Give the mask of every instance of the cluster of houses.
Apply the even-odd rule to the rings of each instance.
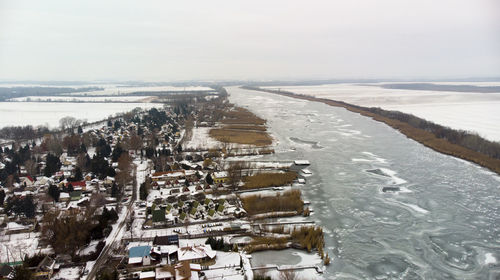
[[[151,185],[145,201],[140,199],[132,205],[135,213],[144,216],[142,230],[151,230],[182,226],[192,223],[216,223],[220,220],[229,221],[244,217],[246,213],[238,200],[215,195],[215,191],[228,188],[229,174],[214,163],[208,167],[203,165],[204,156],[199,152],[194,160],[191,153],[183,153],[180,159],[170,156],[169,163],[181,167],[174,170],[158,172],[152,171],[145,180]],[[98,196],[108,210],[134,197],[132,185],[124,188],[124,200],[118,201],[112,194],[112,187],[117,177],[108,176],[99,178],[90,172],[84,172],[78,181],[73,180],[80,160],[75,156],[70,156],[64,151],[59,157],[62,167],[50,176],[30,176],[23,165],[19,173],[19,182],[14,182],[11,188],[3,188],[7,198],[18,197],[18,198],[33,197],[35,204],[35,217],[30,219],[21,215],[10,216],[5,213],[0,204],[0,224],[5,225],[0,229],[1,235],[10,235],[38,231],[45,212],[57,209],[62,215],[86,208],[93,197]],[[187,237],[177,235],[156,236],[149,245],[126,246],[126,268],[133,273],[135,279],[203,279],[205,266],[216,263],[217,253],[208,245],[178,241]],[[142,137],[142,147],[150,147],[154,142],[154,151],[167,147],[172,153],[182,135],[177,131],[173,132],[171,123],[167,123],[160,128],[150,132],[147,127],[140,127],[133,123],[126,123],[122,119],[119,130],[108,125],[85,132],[96,139],[105,139],[112,149],[139,129],[143,130],[145,135],[155,134],[155,138]],[[37,279],[53,279],[59,270],[60,260],[49,250],[44,250],[49,254],[33,271]],[[154,160],[147,159],[143,149],[128,149],[130,157],[146,162],[149,170],[154,169]],[[3,258],[0,263],[0,279],[11,279],[13,275],[13,266],[9,264],[1,265],[7,262]],[[242,229],[235,223],[221,230],[229,232],[236,232]],[[59,192],[57,201],[49,195],[49,189],[55,186]],[[43,170],[46,154],[40,155],[39,170]],[[211,227],[200,226],[206,236],[211,236]],[[119,164],[106,157],[110,167],[117,169]],[[90,147],[87,152],[91,158],[95,148]],[[16,261],[22,261],[23,255],[18,255]],[[48,248],[37,248],[39,252]]]
[[[41,146],[48,138],[61,148],[63,145],[62,141],[51,135],[46,135],[38,145],[25,144],[35,167],[24,164],[21,160],[15,168],[15,173],[9,176],[9,181],[4,185],[0,183],[0,191],[3,203],[0,207],[0,265],[7,264],[1,268],[6,271],[14,264],[20,263],[25,257],[38,252],[51,252],[50,248],[42,248],[41,242],[30,243],[26,240],[25,248],[37,243],[39,248],[32,248],[28,251],[15,249],[15,252],[10,252],[8,248],[18,243],[6,244],[1,244],[4,240],[11,241],[10,235],[29,233],[33,233],[32,237],[38,241],[39,237],[37,233],[40,229],[44,214],[52,210],[58,210],[60,215],[64,215],[77,212],[84,209],[96,194],[99,199],[99,205],[105,205],[109,210],[115,207],[120,203],[112,193],[112,187],[115,183],[115,177],[111,176],[103,177],[89,172],[81,174],[81,158],[72,153],[71,157],[64,148],[58,158],[61,166],[49,176],[43,176],[50,152]],[[91,128],[79,136],[82,140],[87,138],[87,143],[94,143],[103,138],[112,150],[131,135],[137,133],[139,126],[133,123],[128,123],[119,118],[115,123],[120,127],[105,125],[99,128]],[[146,125],[140,127],[145,136],[153,134],[160,139],[159,145],[170,145],[179,140],[179,134],[172,131],[172,124],[168,123],[151,133]],[[33,205],[33,218],[21,213],[6,212],[6,207],[10,201],[22,201],[29,197]],[[9,147],[15,153],[0,153],[0,172],[5,172],[5,167],[15,160],[11,155],[17,156],[17,148]],[[132,196],[132,185],[124,187],[124,202]],[[142,148],[136,150],[128,148],[128,151],[132,158],[139,158],[139,152]],[[84,150],[91,159],[95,153],[96,148],[90,146]],[[146,147],[153,137],[141,137],[141,147]],[[105,158],[111,168],[118,170],[118,163],[112,161],[110,157]],[[1,273],[5,277],[10,273]],[[96,211],[97,215],[102,207]]]
[[[231,217],[235,217],[239,218],[246,215],[245,210],[238,206],[236,201],[229,201],[223,198],[218,199],[212,195],[214,188],[223,188],[228,180],[227,172],[214,172],[210,173],[202,170],[175,170],[177,171],[157,172],[151,173],[152,189],[148,196],[146,203],[141,205],[148,207],[145,211],[150,212],[150,215],[144,224],[144,228],[159,228],[170,225],[195,221],[208,221]],[[205,179],[207,175],[212,177],[213,184],[208,184]],[[207,198],[208,193],[212,198]]]
[[[221,264],[217,258],[219,252],[212,249],[210,245],[203,244],[201,245],[184,240],[179,241],[178,235],[169,235],[165,236],[156,236],[150,245],[133,246],[129,248],[128,255],[127,271],[137,279],[156,279],[161,280],[166,279],[170,280],[187,279],[208,279],[206,273],[209,273],[208,267],[212,265],[219,267],[232,268],[239,276],[238,280],[244,277],[237,271],[241,271],[242,262],[242,256],[238,253],[225,253],[230,255],[232,265],[225,264],[223,260]]]

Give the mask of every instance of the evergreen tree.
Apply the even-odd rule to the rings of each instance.
[[[146,185],[146,183],[142,183],[140,186],[140,199],[142,200],[146,200],[146,199],[148,195],[148,189]]]
[[[49,153],[48,155],[47,153],[46,164],[44,171],[44,175],[48,177],[52,176],[55,172],[59,171],[60,168],[62,164],[61,163],[59,157],[56,156]]]
[[[32,218],[35,216],[35,212],[36,206],[33,201],[33,199],[31,195],[30,195],[23,199],[23,211],[26,217],[31,218]]]
[[[213,184],[213,180],[211,175],[209,174],[208,173],[205,179],[206,183],[211,184],[209,185]]]
[[[59,200],[60,195],[60,191],[58,187],[54,185],[50,185],[48,189],[48,193],[54,200],[54,201],[58,202]]]
[[[82,142],[80,146],[80,152],[85,153],[87,153],[87,149],[86,145]]]
[[[82,172],[80,167],[76,167],[75,170],[75,175],[74,177],[75,181],[82,181],[83,179],[83,177]]]
[[[116,162],[119,158],[121,155],[121,154],[125,152],[122,148],[120,144],[118,144],[118,146],[117,144],[112,152],[111,157],[113,162]]]
[[[119,193],[119,189],[116,183],[113,183],[111,190],[111,196],[116,198],[117,196],[118,198]]]
[[[5,200],[5,191],[2,189],[0,189],[0,207],[3,207]]]
[[[121,126],[121,124],[119,120],[116,120],[114,123],[114,129],[115,131],[119,129]]]

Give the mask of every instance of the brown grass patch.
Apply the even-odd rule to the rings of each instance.
[[[244,188],[247,189],[264,188],[274,186],[279,186],[289,184],[298,177],[296,172],[285,172],[283,173],[261,173],[250,176],[245,177],[245,184]]]
[[[244,251],[250,254],[251,253],[259,251],[270,250],[281,250],[289,247],[289,238],[285,237],[278,238],[276,237],[254,237],[252,241],[247,245],[244,247]]]
[[[266,146],[272,144],[272,139],[266,132],[262,132],[241,130],[233,130],[222,128],[216,128],[210,130],[209,135],[220,142],[231,143],[246,144],[260,146]]]
[[[248,124],[259,125],[263,125],[267,122],[264,119],[260,118],[248,110],[240,107],[234,107],[236,108],[232,108],[232,110],[228,110],[223,112],[224,116],[222,123],[227,124]]]
[[[250,215],[272,212],[285,211],[296,211],[300,214],[303,210],[303,202],[300,190],[291,190],[281,194],[279,193],[274,196],[249,195],[241,198],[242,203],[245,210]]]
[[[217,118],[225,125],[221,128],[215,128],[210,130],[209,135],[213,138],[221,142],[243,144],[259,146],[267,146],[272,144],[272,139],[266,131],[268,129],[263,125],[267,122],[264,119],[260,118],[245,108],[235,107],[233,105],[229,105],[216,111],[217,112],[212,113],[221,117]]]
[[[316,249],[321,257],[324,258],[324,254],[323,250],[324,246],[324,237],[322,227],[314,227],[308,226],[306,227],[294,228],[291,232],[282,228],[278,228],[271,232],[281,234],[290,234],[290,237],[273,237],[269,236],[261,237],[254,237],[252,241],[243,249],[247,252],[250,253],[263,250],[278,250],[290,247],[289,245],[291,241],[310,252],[314,249]]]

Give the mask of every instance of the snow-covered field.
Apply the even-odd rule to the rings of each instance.
[[[85,92],[72,93],[69,95],[84,95],[88,96],[109,95],[124,95],[129,94],[133,92],[139,92],[158,91],[156,92],[165,91],[174,92],[195,91],[199,91],[212,90],[211,88],[198,86],[179,87],[167,86],[159,86],[137,87],[131,86],[109,85],[95,85],[105,89],[101,91]]]
[[[500,119],[500,93],[453,92],[449,91],[432,91],[418,90],[388,89],[377,86],[384,83],[372,84],[346,84],[331,84],[312,86],[282,86],[264,87],[272,89],[279,89],[296,93],[310,95],[317,97],[344,101],[350,103],[370,107],[380,107],[384,109],[402,111],[452,128],[473,131],[490,140],[500,141],[500,131],[499,127]],[[500,86],[500,82],[440,82],[434,84],[488,86]]]
[[[142,96],[136,95],[138,96],[32,96],[13,98],[9,101],[27,102],[31,101],[32,102],[45,102],[49,101],[60,102],[148,102],[153,97],[149,96]]]
[[[184,144],[184,148],[196,149],[200,148],[207,149],[213,148],[217,148],[222,146],[222,143],[216,140],[209,136],[209,132],[212,127],[194,127],[193,126],[191,139]]]
[[[0,87],[57,87],[61,88],[70,87],[74,88],[95,87],[103,88],[103,90],[84,92],[79,92],[69,93],[65,95],[80,96],[88,96],[111,95],[125,95],[129,94],[133,92],[164,91],[174,92],[195,91],[207,91],[212,89],[208,87],[196,86],[179,87],[169,86],[134,86],[119,84],[107,84],[95,83],[72,85],[52,85],[12,83],[5,83],[0,85]]]
[[[0,127],[10,126],[37,125],[47,125],[52,128],[59,126],[59,120],[64,117],[69,116],[92,122],[104,119],[111,115],[130,111],[137,107],[145,109],[162,106],[162,104],[154,103],[55,103],[45,102],[41,103],[31,102],[0,102]]]
[[[51,253],[47,250],[41,250],[38,246],[40,235],[39,233],[21,233],[17,234],[5,235],[0,237],[0,263],[9,262],[14,262],[23,260],[26,255],[33,256],[34,254],[43,252],[46,253]]]

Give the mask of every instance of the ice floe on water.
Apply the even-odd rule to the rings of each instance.
[[[493,254],[494,253],[486,253],[484,257],[484,264],[496,264],[497,262],[497,260]]]
[[[310,146],[312,148],[317,149],[321,149],[323,148],[320,144],[319,146],[319,142],[313,141],[305,140],[295,137],[290,137],[289,139],[293,142],[298,144],[302,144]]]
[[[385,168],[379,167],[381,168],[369,169],[365,170],[365,172],[376,175],[376,176],[381,177],[385,177],[389,179],[387,184],[394,185],[399,185],[407,183],[407,181],[397,176],[396,177],[397,172],[393,170],[386,168]]]
[[[393,170],[386,168],[379,168],[383,173],[388,175],[391,178],[394,185],[398,185],[402,184],[407,183],[407,181],[403,179],[396,176],[397,172]]]
[[[429,212],[429,211],[417,205],[409,203],[405,203],[398,201],[396,202],[398,203],[413,210],[414,211],[424,214],[430,213]]]
[[[365,152],[367,151],[361,153],[365,157],[359,158],[353,158],[350,160],[357,162],[355,161],[362,162],[371,162],[375,163],[386,164],[388,163],[387,159],[380,157],[370,152]]]

